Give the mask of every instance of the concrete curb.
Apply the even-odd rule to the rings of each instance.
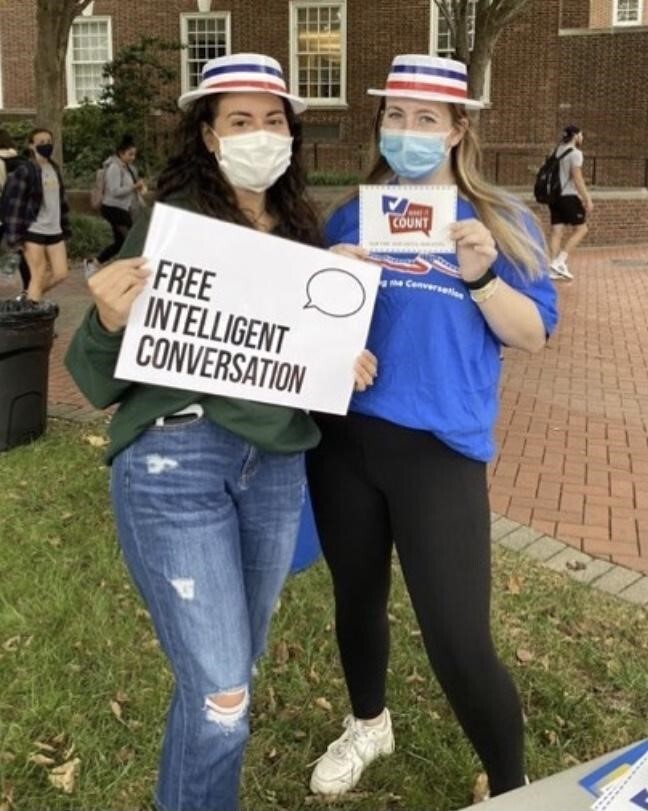
[[[491,514],[492,523],[491,538],[493,543],[517,552],[555,571],[564,573],[579,582],[638,605],[648,605],[648,576],[632,570],[586,554],[554,538],[550,537],[495,513]]]

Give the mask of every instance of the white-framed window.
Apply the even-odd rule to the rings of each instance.
[[[293,0],[290,5],[290,83],[292,92],[305,99],[313,106],[326,106],[346,104],[346,2],[325,2],[318,0]]]
[[[454,43],[451,29],[445,16],[439,9],[434,0],[430,0],[431,4],[431,27],[430,52],[441,57],[453,58],[454,50]],[[468,41],[469,49],[472,50],[474,46],[476,14],[476,8],[477,0],[469,0],[468,15]],[[486,72],[483,95],[481,101],[488,103],[490,96],[491,69],[489,64]]]
[[[182,65],[181,70],[182,93],[197,88],[200,83],[202,68],[206,62],[217,57],[231,54],[231,24],[229,11],[221,13],[194,13],[181,15],[181,41],[184,47],[181,52]]]
[[[643,0],[614,0],[613,7],[613,25],[617,26],[630,25],[637,25],[641,23],[642,19],[642,12]]]
[[[103,73],[104,65],[112,60],[112,24],[110,16],[84,16],[79,17],[73,21],[69,35],[66,66],[67,78],[67,98],[68,106],[78,106],[85,98],[93,103],[97,101],[106,83]]]

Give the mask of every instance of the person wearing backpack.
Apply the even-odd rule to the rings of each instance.
[[[593,204],[582,173],[583,153],[580,148],[583,142],[583,134],[580,128],[574,125],[569,125],[564,128],[561,139],[554,153],[559,160],[560,195],[557,201],[549,203],[551,230],[549,244],[552,260],[550,266],[550,274],[553,279],[562,280],[570,280],[574,277],[567,264],[568,256],[583,240],[589,229],[586,219],[593,209]],[[575,228],[561,249],[566,225]]]
[[[144,181],[140,179],[134,163],[137,153],[137,148],[131,136],[125,134],[114,153],[103,164],[101,204],[101,214],[112,227],[113,241],[98,254],[96,259],[85,260],[85,272],[87,278],[101,265],[109,261],[119,252],[132,225],[134,216],[143,204],[143,195],[146,190]]]

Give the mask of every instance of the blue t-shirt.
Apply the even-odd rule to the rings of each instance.
[[[381,280],[367,345],[378,359],[378,375],[372,387],[353,396],[350,407],[353,412],[381,418],[406,427],[429,431],[450,447],[470,458],[487,462],[494,454],[493,428],[497,417],[501,343],[490,328],[460,277],[456,254],[380,255],[383,265]],[[501,253],[492,267],[496,274],[535,302],[547,333],[551,335],[557,320],[555,289],[547,274],[533,281],[524,278]],[[359,243],[359,201],[354,198],[334,212],[326,224],[325,235],[327,245]],[[478,217],[472,204],[459,198],[457,220]],[[530,215],[523,220],[530,239],[539,239],[538,228]]]

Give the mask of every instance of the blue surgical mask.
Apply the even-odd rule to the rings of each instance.
[[[380,132],[380,152],[397,176],[410,180],[419,180],[435,172],[445,161],[450,151],[446,144],[446,140],[450,132],[442,133],[421,133],[416,131],[400,130],[394,130],[382,128]]]

